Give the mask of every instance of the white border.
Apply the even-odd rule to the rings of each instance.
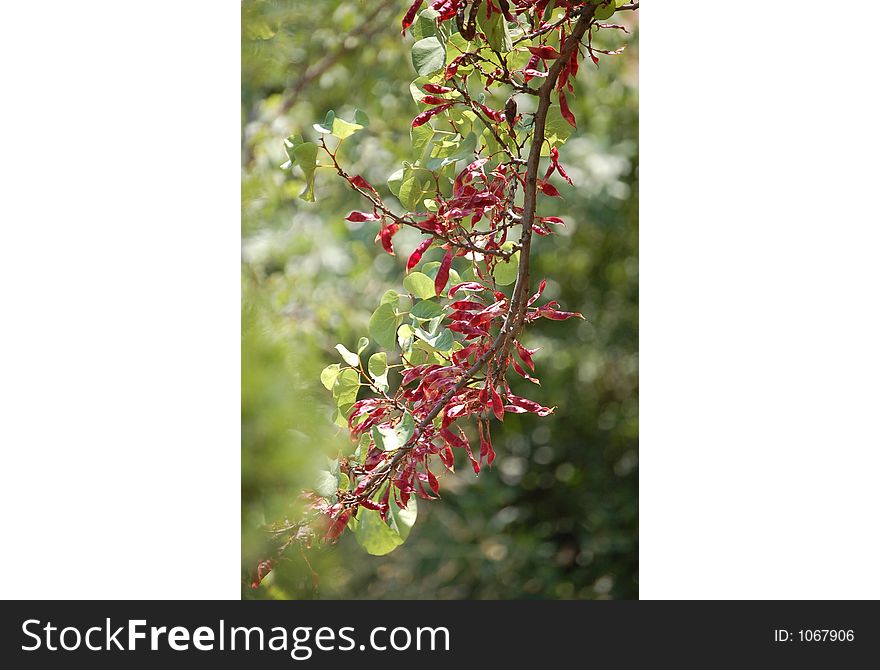
[[[641,598],[880,598],[880,486],[880,441],[877,430],[877,379],[880,372],[877,256],[880,243],[876,198],[878,141],[875,44],[870,32],[880,13],[874,2],[834,7],[824,2],[738,4],[726,2],[646,2],[641,15],[641,150],[640,285],[641,291],[640,594]]]
[[[0,508],[3,518],[0,595],[8,598],[237,598],[239,594],[239,109],[239,2],[178,2],[126,3],[93,0],[88,2],[5,3],[0,10],[3,98],[0,121],[3,131],[0,287],[3,293],[0,445],[3,450]]]

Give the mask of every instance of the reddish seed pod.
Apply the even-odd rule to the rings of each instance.
[[[447,284],[448,283],[449,273],[453,257],[453,252],[451,249],[447,251],[442,260],[435,279],[435,295],[441,295]]]
[[[560,112],[567,122],[575,128],[577,128],[577,125],[575,117],[570,109],[564,92],[560,90],[559,92]]]
[[[429,248],[433,241],[433,237],[429,237],[421,242],[416,248],[410,256],[407,263],[406,270],[408,272],[412,270],[420,261],[425,251]]]
[[[402,23],[402,35],[413,23],[416,15],[424,1],[425,0],[415,0],[404,16]]]
[[[548,45],[546,46],[529,46],[528,49],[533,55],[545,60],[550,60],[558,58],[560,54],[554,47]]]
[[[414,128],[422,125],[438,114],[443,112],[452,106],[452,103],[447,103],[430,109],[417,115],[413,120],[411,125]]]
[[[450,87],[444,86],[438,84],[428,83],[429,84],[424,84],[422,88],[429,93],[436,94],[442,94],[449,93],[456,90]]]

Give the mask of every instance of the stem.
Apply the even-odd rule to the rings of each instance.
[[[589,6],[583,10],[572,32],[567,38],[560,51],[560,55],[553,63],[543,84],[538,91],[539,102],[534,117],[533,136],[527,163],[522,217],[521,221],[522,229],[520,244],[520,264],[508,314],[501,332],[506,337],[502,345],[501,360],[506,360],[516,334],[521,327],[526,305],[526,296],[529,290],[530,274],[530,254],[533,224],[537,201],[537,179],[541,151],[545,137],[546,118],[550,107],[552,93],[562,69],[568,62],[572,53],[576,50],[591,24],[595,6]],[[503,375],[504,366],[499,366],[499,373]]]

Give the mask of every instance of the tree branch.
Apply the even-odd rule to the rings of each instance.
[[[541,151],[544,142],[546,119],[550,106],[552,93],[561,72],[580,43],[592,22],[595,6],[591,6],[583,10],[574,28],[561,48],[560,55],[553,63],[543,84],[538,91],[539,101],[535,112],[532,141],[528,158],[524,192],[523,211],[521,222],[522,228],[520,243],[520,264],[508,314],[501,332],[505,337],[500,357],[502,361],[506,360],[516,334],[521,327],[526,305],[526,296],[529,290],[530,274],[530,253],[533,224],[537,201],[537,180]],[[498,369],[503,371],[503,365]]]
[[[472,381],[474,376],[497,356],[502,361],[506,360],[515,335],[522,326],[530,280],[530,253],[532,229],[537,201],[537,181],[541,150],[545,137],[546,118],[551,104],[551,96],[561,71],[579,44],[593,20],[594,7],[584,8],[571,33],[566,40],[544,83],[539,90],[539,102],[537,107],[531,145],[527,164],[520,245],[521,252],[517,278],[504,323],[490,346],[443,396],[435,402],[432,408],[416,426],[412,436],[406,443],[398,448],[391,459],[371,472],[371,482],[362,495],[369,496],[381,486],[404,458],[407,452],[415,446],[421,433],[433,422],[450,400]],[[497,369],[503,374],[506,367],[502,364]],[[351,506],[356,507],[358,503],[356,499]]]

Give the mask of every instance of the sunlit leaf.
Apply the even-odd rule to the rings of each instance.
[[[413,65],[418,73],[423,76],[429,75],[442,69],[445,64],[446,53],[443,45],[436,36],[431,36],[419,40],[413,44],[411,53]]]

